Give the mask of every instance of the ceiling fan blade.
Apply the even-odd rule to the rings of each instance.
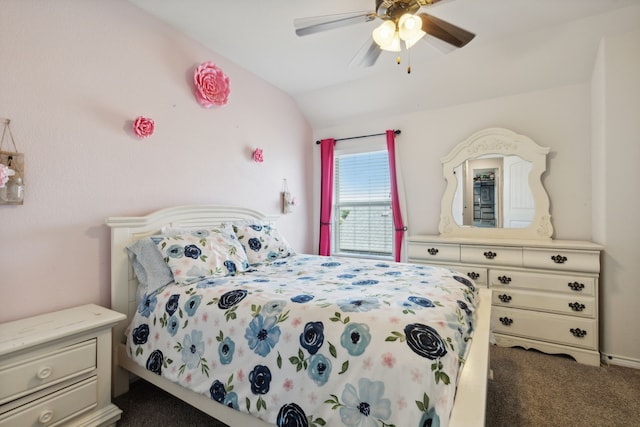
[[[416,0],[416,3],[420,5],[421,6],[431,6],[435,4],[436,3],[446,3],[454,0]]]
[[[367,40],[361,47],[354,57],[350,63],[350,67],[355,66],[364,67],[368,67],[373,66],[376,62],[382,51],[379,47],[375,42],[371,40]]]
[[[454,25],[448,22],[427,14],[425,13],[418,14],[422,20],[422,30],[428,34],[458,48],[461,48],[471,41],[475,36],[475,34]]]
[[[427,35],[420,40],[421,45],[423,43],[427,44],[438,51],[443,54],[447,54],[457,49],[456,47],[437,38],[427,34]]]
[[[356,12],[321,16],[304,18],[298,18],[294,20],[294,25],[295,31],[298,36],[303,36],[333,29],[359,23],[373,21],[378,16],[373,12],[367,11],[365,12]]]

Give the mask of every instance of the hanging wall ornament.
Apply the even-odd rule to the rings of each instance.
[[[18,151],[10,126],[10,119],[4,119],[2,132],[0,138],[0,205],[22,205],[24,197],[24,154]],[[4,143],[7,138],[11,145],[5,150]]]
[[[230,91],[229,82],[229,77],[219,68],[213,62],[204,62],[196,68],[194,74],[195,92],[197,101],[204,107],[208,108],[214,105],[225,105],[228,101]]]

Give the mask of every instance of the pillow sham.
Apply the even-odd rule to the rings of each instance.
[[[166,226],[161,228],[161,234],[165,236],[176,236],[185,234],[189,234],[193,232],[198,232],[204,230],[228,228],[229,224],[225,222],[220,223],[197,227],[176,227]]]
[[[207,278],[231,275],[246,271],[249,267],[247,257],[231,226],[219,227],[186,231],[181,234],[164,236],[156,244],[165,262],[171,270],[174,281],[178,284],[191,284]]]
[[[270,262],[282,258],[288,257],[296,253],[293,249],[275,226],[267,222],[256,220],[246,220],[233,223],[233,229],[237,237],[245,251],[249,264],[257,264]]]
[[[139,284],[138,291],[138,296],[151,293],[173,281],[173,276],[171,270],[164,261],[163,257],[156,245],[156,241],[161,240],[163,236],[150,236],[138,240],[125,248]]]

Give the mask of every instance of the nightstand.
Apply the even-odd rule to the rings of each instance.
[[[0,427],[27,426],[115,426],[116,421],[120,419],[122,411],[111,402],[111,375],[112,343],[111,330],[114,325],[126,319],[126,315],[92,304],[9,322],[0,325]]]

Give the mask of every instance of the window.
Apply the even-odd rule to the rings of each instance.
[[[390,175],[387,150],[356,153],[336,154],[334,162],[334,171],[333,254],[392,258],[394,229],[391,202]]]

